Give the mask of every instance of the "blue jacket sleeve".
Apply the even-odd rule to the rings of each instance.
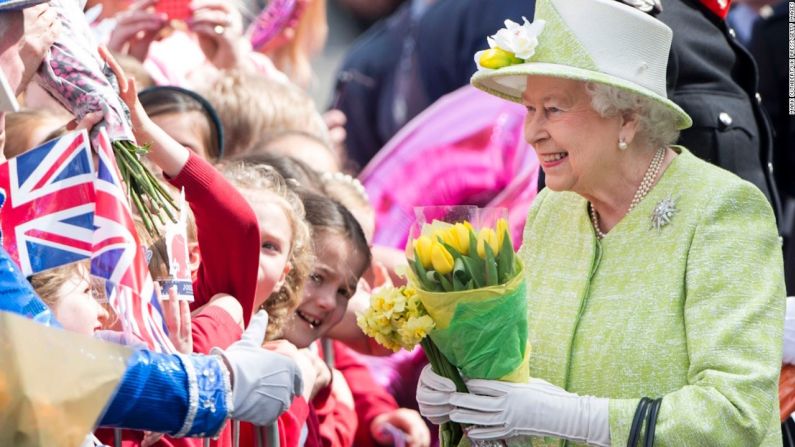
[[[144,350],[137,350],[129,360],[129,366],[116,393],[100,421],[100,426],[146,430],[165,433],[175,436],[214,436],[221,430],[231,410],[230,398],[231,392],[228,373],[219,356],[165,354]]]
[[[136,429],[167,433],[174,436],[211,436],[218,433],[231,412],[231,387],[228,372],[219,356],[162,354],[144,350],[136,350],[128,361],[128,367],[116,393],[100,421],[101,426]],[[0,245],[0,310],[19,314],[48,326],[61,327],[47,306],[37,295],[5,250]]]

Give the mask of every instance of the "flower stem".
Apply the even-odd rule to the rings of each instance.
[[[430,338],[426,337],[421,342],[421,344],[434,372],[453,381],[458,392],[466,393],[468,390],[457,368],[453,365],[447,359],[439,350]],[[461,424],[450,421],[445,423],[440,426],[440,447],[454,447],[458,445],[463,435],[463,428]]]
[[[117,141],[112,144],[115,157],[123,180],[126,184],[130,199],[138,211],[148,232],[154,237],[158,237],[157,230],[154,224],[154,215],[162,224],[164,220],[162,215],[163,211],[172,222],[176,221],[172,210],[176,211],[176,206],[169,194],[158,182],[145,166],[141,162],[137,156],[147,153],[147,148],[139,146],[130,141]]]

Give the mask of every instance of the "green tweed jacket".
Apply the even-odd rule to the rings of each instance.
[[[576,393],[610,398],[609,415],[612,445],[625,445],[639,397],[663,397],[657,423],[655,446],[781,446],[778,406],[778,377],[780,372],[785,296],[781,248],[772,210],[762,193],[751,184],[690,154],[685,148],[677,147],[678,154],[649,194],[600,241],[596,239],[585,199],[575,193],[544,191],[537,198],[529,214],[520,255],[524,262],[528,289],[531,374]],[[668,224],[653,229],[651,216],[665,199],[672,199],[676,210]],[[533,445],[560,445],[560,440],[533,439]]]

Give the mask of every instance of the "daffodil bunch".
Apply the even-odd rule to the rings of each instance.
[[[411,350],[425,338],[435,326],[433,319],[428,315],[414,289],[404,286],[398,288],[387,286],[378,289],[371,295],[370,306],[366,312],[357,316],[357,324],[367,335],[373,338],[381,345],[396,352],[402,349]]]
[[[370,306],[365,312],[357,316],[357,323],[364,333],[373,338],[381,345],[396,352],[401,349],[412,350],[420,343],[434,370],[454,381],[459,392],[466,392],[467,389],[456,367],[450,363],[428,336],[435,328],[435,322],[425,309],[415,289],[408,286],[399,287],[385,286],[373,292],[370,299]],[[458,424],[449,422],[440,427],[441,447],[455,447],[463,435],[463,428]]]
[[[411,242],[414,256],[409,262],[418,286],[423,290],[431,292],[447,292],[477,289],[506,283],[516,275],[516,261],[507,221],[499,218],[495,227],[484,227],[477,230],[468,221],[452,224],[436,221],[424,227],[421,235]]]

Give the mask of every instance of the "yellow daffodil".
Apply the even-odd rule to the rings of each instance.
[[[431,263],[435,271],[441,275],[445,275],[451,272],[454,266],[454,261],[452,256],[441,243],[434,241],[431,250]]]
[[[428,315],[414,289],[407,287],[398,288],[387,286],[375,290],[371,297],[370,307],[363,313],[357,315],[357,325],[369,336],[375,338],[378,343],[394,351],[405,349],[412,350],[435,326],[433,319]]]
[[[452,226],[446,231],[442,233],[442,240],[463,255],[469,255],[469,230],[463,223],[457,223]]]
[[[478,62],[483,67],[492,69],[496,69],[512,65],[524,63],[523,59],[516,58],[515,54],[500,48],[494,48],[483,51]]]
[[[411,349],[427,336],[427,335],[435,326],[433,319],[427,315],[408,319],[405,324],[398,329],[398,333],[401,339],[400,344],[406,349]]]
[[[484,259],[486,258],[485,244],[488,244],[492,250],[492,251],[495,256],[499,251],[498,238],[497,234],[494,229],[488,228],[484,228],[479,231],[477,238],[477,251],[479,256]]]
[[[429,237],[424,235],[414,240],[413,245],[419,259],[418,259],[424,268],[428,269],[432,267],[431,256],[431,249],[433,245],[433,240]]]

